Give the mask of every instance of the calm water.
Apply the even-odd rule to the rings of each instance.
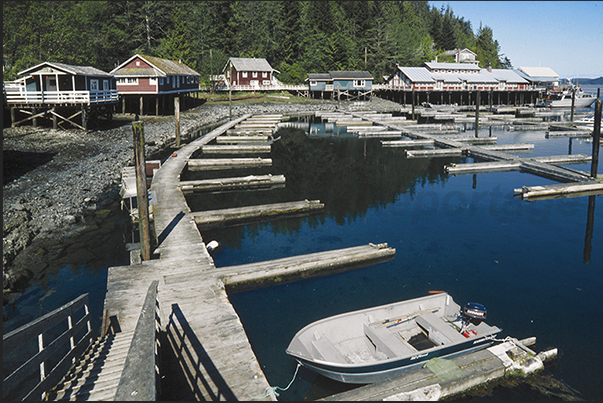
[[[214,253],[216,266],[227,266],[384,241],[397,250],[395,260],[355,271],[230,295],[230,299],[239,314],[259,362],[272,386],[287,387],[296,369],[296,362],[284,352],[293,335],[309,322],[338,313],[425,295],[431,290],[447,290],[459,304],[475,300],[488,306],[490,322],[504,328],[502,336],[537,337],[536,351],[557,347],[560,359],[548,367],[533,387],[525,384],[511,388],[497,388],[483,399],[549,400],[564,391],[555,382],[575,389],[574,395],[591,400],[603,396],[600,380],[603,371],[601,342],[597,336],[603,327],[598,319],[603,313],[600,301],[603,265],[603,210],[601,196],[528,202],[513,198],[513,188],[555,183],[543,178],[518,172],[452,176],[443,173],[443,165],[470,159],[405,159],[401,150],[381,148],[379,140],[360,140],[342,136],[338,138],[308,138],[304,130],[280,129],[281,139],[273,145],[271,173],[286,175],[286,188],[271,191],[190,196],[188,200],[193,210],[317,198],[326,204],[325,212],[311,217],[270,222],[204,233],[205,240],[217,239],[222,246]],[[592,153],[592,144],[579,139],[546,139],[543,132],[515,132],[502,128],[491,131],[500,143],[531,143],[536,145],[530,156]],[[280,392],[279,400],[313,399],[347,388],[302,368],[289,390]],[[590,164],[569,166],[590,173]],[[596,205],[589,224],[589,199]],[[491,135],[486,128],[479,136]]]
[[[285,387],[290,381],[297,365],[284,351],[295,332],[310,322],[334,314],[424,295],[431,290],[447,290],[459,304],[474,300],[488,306],[490,322],[504,329],[502,336],[537,337],[536,351],[559,347],[559,359],[538,378],[536,387],[525,383],[511,388],[498,388],[484,397],[470,396],[474,399],[535,400],[552,398],[543,388],[559,392],[555,382],[570,386],[580,398],[599,400],[603,393],[599,380],[603,374],[602,351],[598,336],[603,326],[598,319],[603,312],[599,299],[603,266],[603,204],[601,196],[527,202],[513,198],[513,188],[554,183],[549,180],[519,172],[453,176],[443,174],[443,165],[466,159],[405,159],[401,150],[381,148],[379,140],[357,140],[341,134],[340,138],[309,137],[304,130],[282,129],[272,151],[273,168],[232,172],[233,176],[267,173],[286,175],[286,187],[277,190],[188,196],[192,211],[198,210],[318,198],[327,206],[323,213],[304,218],[283,220],[203,233],[205,240],[217,239],[221,245],[213,254],[218,267],[361,245],[386,242],[397,250],[394,260],[364,269],[231,295],[230,299],[239,313],[257,357],[271,385]],[[131,235],[122,213],[115,211],[106,220],[112,222],[114,241],[125,246],[120,252],[104,253],[100,244],[108,241],[98,236],[86,249],[107,257],[90,265],[68,254],[41,283],[31,286],[3,309],[5,333],[60,306],[84,292],[89,292],[95,329],[99,327],[106,286],[106,268],[127,263],[126,243]],[[500,143],[534,143],[536,148],[530,155],[592,154],[592,144],[578,139],[545,139],[543,132],[513,132],[502,128],[491,131]],[[301,368],[290,389],[280,393],[279,400],[315,399],[347,388]],[[590,171],[590,165],[571,165],[573,169]],[[589,200],[596,206],[589,213]],[[486,128],[479,136],[491,135]]]

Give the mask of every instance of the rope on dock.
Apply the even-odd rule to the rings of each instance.
[[[287,391],[294,381],[296,377],[301,364],[298,362],[294,375],[290,382],[286,388],[282,388],[277,386],[273,387],[270,386],[266,388],[264,394],[261,396],[254,397],[254,396],[249,395],[251,399],[263,399],[267,398],[271,395],[274,394],[275,396],[279,396],[279,393],[275,390],[279,389],[282,391]]]

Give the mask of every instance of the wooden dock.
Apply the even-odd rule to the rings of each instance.
[[[259,365],[237,314],[228,299],[227,291],[263,286],[283,281],[322,275],[364,267],[393,258],[396,250],[383,245],[371,245],[337,251],[322,252],[308,256],[296,256],[276,261],[229,267],[215,267],[192,213],[180,188],[179,175],[188,164],[193,153],[250,116],[246,115],[224,125],[183,147],[166,160],[154,176],[151,188],[157,195],[158,202],[155,206],[154,221],[158,244],[153,252],[153,259],[136,264],[109,268],[104,306],[105,316],[103,327],[107,326],[115,333],[129,333],[135,328],[150,282],[158,280],[157,298],[160,311],[161,339],[161,359],[159,371],[169,389],[164,396],[172,400],[248,400],[250,396],[262,396],[268,391],[264,400],[277,400]],[[320,207],[319,203],[307,202],[313,208]]]
[[[282,185],[284,184],[286,180],[284,175],[250,175],[243,177],[233,177],[212,179],[198,180],[181,181],[179,187],[184,192],[206,192],[213,191],[211,192],[239,189],[247,189],[270,188]]]
[[[439,148],[434,149],[404,150],[407,158],[443,157],[468,156],[490,162],[509,162],[509,167],[513,167],[515,162],[521,162],[520,170],[564,183],[569,182],[591,183],[597,181],[588,174],[556,165],[549,161],[518,157],[503,151],[529,151],[534,145],[490,145],[468,144],[464,142],[455,140],[454,137],[445,137],[429,134],[421,130],[417,130],[418,126],[411,126],[394,124],[371,117],[363,117],[373,123],[394,130],[401,130],[406,137],[423,142],[427,140],[433,141],[433,145]],[[362,117],[364,115],[352,112],[351,115],[355,117]]]
[[[190,213],[200,230],[225,226],[238,225],[251,222],[267,220],[285,216],[288,217],[304,215],[318,212],[324,209],[324,204],[317,200],[303,200],[305,201],[268,204],[217,210]]]
[[[187,168],[190,170],[219,170],[245,168],[252,168],[272,165],[272,159],[268,158],[261,158],[238,158],[228,159],[224,158],[210,159],[189,159],[187,162]]]
[[[325,398],[320,400],[329,401],[415,401],[439,400],[465,391],[481,384],[507,376],[524,377],[544,368],[544,363],[556,357],[557,349],[548,350],[537,354],[527,346],[535,342],[535,338],[530,338],[522,341],[508,337],[503,342],[489,348],[445,358],[435,358],[407,373],[388,380],[363,386]]]

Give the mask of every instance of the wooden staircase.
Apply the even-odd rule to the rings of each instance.
[[[85,353],[58,384],[47,393],[46,400],[80,400],[99,401],[114,400],[117,389],[134,332],[130,332],[110,334],[100,338],[93,342]]]

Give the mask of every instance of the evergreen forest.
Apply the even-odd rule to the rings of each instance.
[[[475,52],[482,68],[512,68],[510,60],[502,54],[491,28],[481,25],[476,29],[462,17],[454,15],[450,7],[437,9],[424,1],[21,1],[3,1],[3,48],[4,80],[15,80],[18,72],[45,61],[95,67],[108,72],[136,53],[182,61],[201,74],[201,81],[206,82],[211,74],[221,74],[229,57],[264,57],[280,74],[276,75],[283,83],[302,84],[308,73],[326,72],[330,70],[368,70],[375,78],[375,82],[382,82],[382,77],[393,72],[396,66],[420,66],[428,60],[454,61],[451,56],[444,56],[442,51],[465,47]]]

